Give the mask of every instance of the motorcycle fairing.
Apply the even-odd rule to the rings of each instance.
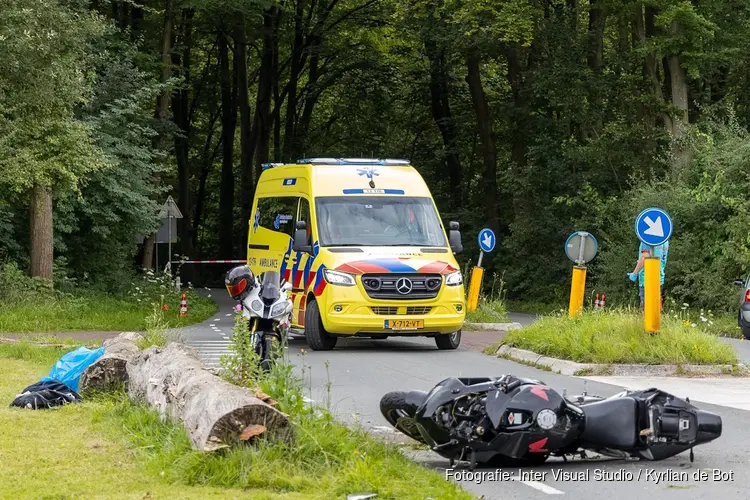
[[[508,376],[487,378],[449,378],[442,381],[429,392],[421,406],[417,411],[415,420],[419,423],[420,432],[438,453],[450,455],[456,451],[455,446],[451,444],[452,436],[436,422],[438,409],[464,396],[486,393],[485,409],[493,430],[490,441],[473,441],[472,446],[478,451],[498,453],[514,458],[522,458],[534,453],[545,453],[570,446],[578,437],[583,419],[582,412],[569,404],[553,389],[536,380]],[[539,413],[547,409],[554,414],[554,426],[546,429],[539,427]],[[524,414],[522,424],[514,425],[509,420],[510,414]]]

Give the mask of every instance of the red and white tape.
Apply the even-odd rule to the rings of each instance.
[[[193,263],[218,263],[222,264],[229,263],[246,263],[246,260],[190,260],[186,261],[171,261],[176,264]]]

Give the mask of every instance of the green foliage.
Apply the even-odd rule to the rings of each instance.
[[[618,309],[610,311],[585,313],[578,317],[570,318],[566,314],[545,317],[524,329],[509,332],[501,344],[532,351],[542,355],[585,363],[684,364],[737,364],[738,360],[732,346],[722,342],[715,336],[705,332],[681,319],[666,315],[662,319],[661,332],[651,335],[643,332],[643,317],[629,310]]]
[[[89,98],[90,80],[85,63],[89,41],[101,34],[103,25],[99,17],[87,11],[77,11],[56,0],[7,0],[0,12],[0,39],[4,45],[0,55],[0,182],[17,191],[25,191],[35,183],[63,185],[75,191],[80,178],[105,166],[101,153],[93,144],[90,127],[74,116],[75,107]]]
[[[176,338],[166,328],[173,328],[203,321],[218,311],[218,307],[210,298],[202,295],[191,289],[187,289],[188,317],[179,317],[181,293],[175,291],[174,284],[169,277],[155,277],[152,273],[129,283],[124,292],[119,294],[107,294],[82,286],[76,286],[73,292],[65,292],[57,288],[53,293],[37,279],[30,278],[13,264],[6,264],[0,270],[0,326],[0,332],[23,333],[53,333],[73,331],[147,331],[150,341],[158,342],[160,338]]]

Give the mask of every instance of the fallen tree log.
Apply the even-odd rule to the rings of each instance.
[[[104,391],[114,389],[121,385],[127,384],[128,380],[127,365],[140,350],[136,343],[144,337],[136,332],[124,332],[114,338],[105,340],[102,345],[105,349],[104,354],[84,370],[80,378],[79,387],[81,393],[91,390],[100,390]]]
[[[287,415],[257,397],[249,390],[232,384],[209,372],[185,345],[170,342],[163,349],[155,346],[140,352],[127,363],[128,381],[128,394],[131,400],[148,404],[153,407],[164,417],[169,416],[182,422],[195,449],[209,451],[230,446],[260,435],[270,440],[291,443],[292,429]]]

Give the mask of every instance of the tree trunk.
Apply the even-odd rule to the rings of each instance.
[[[679,55],[670,55],[668,59],[669,76],[671,92],[672,104],[678,109],[678,113],[672,122],[672,128],[673,152],[675,160],[675,173],[678,177],[691,160],[691,154],[689,148],[680,142],[685,134],[688,123],[688,86],[686,73],[682,67]]]
[[[36,183],[32,189],[30,219],[30,238],[31,276],[44,278],[49,281],[49,286],[53,287],[53,264],[54,260],[53,253],[54,248],[53,229],[52,195],[50,187]]]
[[[260,176],[262,169],[262,164],[269,161],[271,127],[274,123],[271,114],[271,102],[274,83],[277,79],[275,72],[274,61],[277,43],[276,32],[276,24],[278,16],[276,7],[272,7],[264,12],[263,45],[256,103],[256,121],[254,127],[257,141],[256,152],[256,181]]]
[[[499,230],[497,208],[497,157],[495,140],[493,132],[491,114],[481,79],[480,61],[479,54],[476,48],[471,48],[467,56],[467,74],[466,79],[470,92],[475,113],[482,145],[483,161],[483,201],[490,228],[497,233]]]
[[[590,9],[589,14],[588,41],[589,54],[587,59],[589,67],[596,76],[600,77],[603,67],[603,46],[605,23],[605,15],[601,4],[603,0],[589,0]],[[588,139],[591,135],[592,128],[594,132],[598,132],[603,128],[602,107],[602,100],[598,90],[596,90],[597,86],[593,86],[591,100],[595,118],[591,124],[581,126],[584,132],[584,139]]]
[[[442,136],[446,155],[446,167],[445,176],[450,182],[450,194],[455,207],[461,205],[462,195],[461,181],[462,175],[460,161],[458,154],[456,140],[457,135],[454,121],[450,108],[447,81],[447,71],[445,67],[445,56],[444,51],[440,49],[435,41],[427,37],[424,43],[426,54],[430,62],[430,80],[429,84],[431,101],[431,110],[432,116]]]
[[[182,88],[174,94],[173,103],[174,120],[183,133],[175,137],[175,149],[178,172],[178,206],[183,216],[179,221],[181,255],[193,258],[193,243],[191,218],[190,181],[189,149],[191,132],[191,123],[189,113],[189,90],[191,82],[191,74],[192,19],[195,12],[191,9],[185,9],[183,13],[182,40],[182,71],[185,81]],[[189,282],[193,281],[193,269],[190,265],[181,270],[182,281]],[[175,59],[176,66],[180,66],[180,57],[178,54]],[[169,256],[171,262],[173,256]]]
[[[125,332],[114,338],[105,340],[102,345],[105,349],[105,353],[93,363],[85,369],[80,378],[79,388],[81,395],[90,390],[101,391],[112,391],[122,387],[126,387],[128,382],[127,364],[141,351],[136,343],[144,337],[136,332]]]
[[[171,55],[172,45],[173,23],[172,0],[164,0],[164,15],[162,39],[162,55],[161,53],[162,70],[160,82],[163,84],[167,82],[171,76]],[[150,235],[146,238],[141,266],[143,269],[150,270],[153,266],[154,246],[156,242],[156,233]],[[161,122],[166,121],[168,117],[169,101],[169,91],[165,91],[157,97],[156,112],[156,118]],[[154,139],[154,146],[158,149],[166,150],[166,139],[162,134]],[[154,182],[158,184],[159,181],[158,177]]]
[[[132,401],[150,404],[164,417],[170,417],[181,422],[188,433],[193,448],[202,451],[212,451],[230,446],[248,438],[248,434],[261,433],[267,438],[292,444],[292,428],[286,415],[257,397],[247,389],[234,385],[207,371],[198,359],[191,354],[187,347],[177,343],[170,343],[164,348],[152,347],[140,352],[127,366],[128,380],[128,394]]]
[[[254,188],[253,158],[255,146],[255,131],[251,124],[251,111],[249,101],[248,77],[247,72],[246,29],[244,16],[240,14],[235,29],[235,68],[238,85],[238,101],[240,117],[240,144],[241,148],[240,179],[240,205],[242,225],[241,241],[247,241],[248,222],[252,207]]]
[[[284,136],[283,161],[288,161],[292,162],[296,160],[298,155],[295,132],[297,99],[298,91],[298,82],[301,70],[303,52],[304,34],[303,25],[304,3],[302,0],[297,0],[296,4],[295,23],[295,33],[291,58],[291,69],[289,79],[287,86],[286,121]]]
[[[219,226],[220,258],[227,259],[233,258],[233,239],[234,179],[233,164],[234,142],[237,109],[236,86],[233,88],[229,63],[228,40],[222,31],[219,36],[219,51],[222,111],[222,140],[223,150],[220,191],[219,210]]]
[[[513,111],[508,123],[511,139],[511,158],[513,169],[513,178],[520,179],[525,175],[527,163],[527,145],[524,127],[526,119],[526,99],[524,90],[523,77],[524,65],[520,59],[521,48],[517,45],[508,46],[506,54],[508,63],[507,75],[513,97]],[[525,193],[519,189],[513,189],[513,209],[516,217],[526,212],[527,202]]]
[[[193,237],[193,247],[197,247],[198,230],[202,223],[203,208],[205,203],[206,187],[207,179],[213,165],[213,161],[215,157],[219,144],[217,143],[212,155],[211,150],[212,141],[214,133],[216,120],[218,119],[218,115],[212,108],[209,120],[209,125],[207,137],[204,145],[201,160],[201,171],[198,189],[196,197],[194,222]]]

